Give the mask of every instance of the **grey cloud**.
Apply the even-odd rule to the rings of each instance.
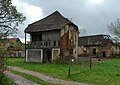
[[[116,18],[119,18],[120,16],[120,9],[119,11],[120,5],[120,0],[104,0],[104,3],[103,4],[99,4],[95,6],[89,6],[86,4],[88,0],[23,0],[21,1],[26,2],[31,4],[36,5],[42,8],[43,10],[44,15],[46,16],[55,11],[56,10],[60,11],[61,14],[70,19],[71,18],[73,19],[71,20],[79,26],[80,29],[80,27],[84,27],[87,31],[88,34],[93,34],[104,33],[108,34],[109,33],[107,29],[107,24],[111,23],[109,22],[114,22]]]

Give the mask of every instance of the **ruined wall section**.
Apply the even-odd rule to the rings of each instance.
[[[71,25],[67,25],[61,29],[60,45],[60,55],[61,57],[68,56],[72,56],[77,57],[77,53],[78,41],[78,30],[75,30],[77,29],[73,26]]]
[[[98,57],[108,57],[112,54],[113,50],[112,52],[112,47],[111,43],[107,43],[107,44],[103,46],[99,45],[101,46],[79,46],[78,49],[78,54],[79,58],[80,56],[84,57],[82,56],[86,55],[88,56],[87,57],[93,56]],[[96,54],[93,53],[93,49],[96,49]],[[85,57],[86,57],[86,56],[85,56]]]

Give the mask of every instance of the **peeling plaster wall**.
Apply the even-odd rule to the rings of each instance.
[[[119,56],[120,52],[120,47],[116,46],[112,46],[112,54],[118,54]]]
[[[58,59],[60,56],[60,48],[53,48],[52,51],[52,60]]]
[[[77,54],[78,40],[78,34],[79,34],[78,30],[75,30],[77,29],[73,26],[71,25],[67,25],[61,29],[61,35],[60,42],[60,46],[61,56],[65,57],[63,56],[69,56],[71,54],[75,57],[77,58]]]
[[[105,45],[107,46],[79,46],[78,49],[78,56],[82,56],[84,54],[88,55],[88,58],[90,56],[103,57],[103,53],[105,52],[105,57],[109,57],[112,53],[112,45],[110,44]],[[96,49],[96,54],[93,54],[93,49]]]

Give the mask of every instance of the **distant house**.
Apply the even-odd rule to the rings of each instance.
[[[7,50],[7,55],[8,53],[7,57],[17,57],[24,56],[24,48],[20,49],[22,46],[23,45],[19,38],[4,38],[6,39],[1,39],[0,42],[1,46],[5,46],[5,47]],[[20,45],[20,46],[19,47],[19,45]]]
[[[77,54],[78,40],[79,31],[77,25],[76,25],[66,18],[61,15],[58,11],[55,11],[55,12],[44,18],[38,21],[28,25],[28,26],[25,30],[25,36],[27,32],[29,35],[30,33],[30,41],[29,46],[26,46],[26,62],[40,62],[42,63],[47,62],[51,62],[56,59],[60,57],[69,56],[67,55],[72,55],[76,58],[77,58]],[[25,37],[26,39],[26,36]]]
[[[119,48],[120,47],[115,47],[109,35],[90,35],[92,36],[87,36],[79,37],[78,42],[78,54],[79,58],[81,56],[87,56],[102,57],[108,57],[112,55],[113,54],[119,54],[120,53]]]

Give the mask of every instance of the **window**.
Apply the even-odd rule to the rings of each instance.
[[[56,41],[54,41],[54,46],[56,46]]]
[[[93,54],[96,54],[96,48],[93,49]]]

